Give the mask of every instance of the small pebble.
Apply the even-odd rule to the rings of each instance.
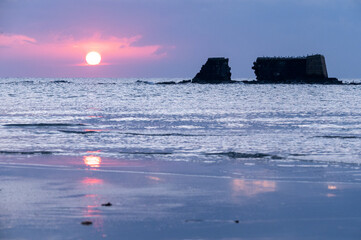
[[[83,225],[90,225],[94,224],[90,221],[84,221],[80,223]]]
[[[100,205],[102,206],[106,206],[107,207],[112,206],[112,205],[109,201],[108,203],[102,204]]]

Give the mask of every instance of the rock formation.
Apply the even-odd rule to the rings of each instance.
[[[246,83],[266,83],[299,84],[342,84],[342,82],[335,78],[328,78],[327,70],[324,56],[319,54],[305,57],[259,57],[254,64],[253,68],[257,78],[257,81],[243,81]]]
[[[235,82],[231,80],[231,73],[230,71],[231,69],[228,64],[229,60],[228,58],[222,58],[224,57],[220,58],[208,58],[207,62],[203,65],[199,73],[193,78],[191,82],[194,83],[213,84],[230,83]]]

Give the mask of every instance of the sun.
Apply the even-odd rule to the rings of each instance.
[[[98,52],[94,51],[90,52],[86,55],[86,62],[90,65],[98,65],[101,61],[101,56]]]

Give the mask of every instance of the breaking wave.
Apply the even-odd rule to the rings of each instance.
[[[98,131],[94,131],[90,130],[86,131],[82,131],[66,130],[57,130],[60,132],[72,134],[89,134],[98,133]]]
[[[65,83],[72,83],[72,82],[65,80],[54,80],[56,81],[51,81],[51,83],[58,83],[56,84]]]
[[[121,154],[138,155],[170,155],[174,153],[170,152],[146,152],[136,151],[134,152],[118,152]]]
[[[33,123],[29,124],[5,124],[2,126],[9,127],[62,127],[79,126],[83,126],[86,124],[79,124],[61,123]]]
[[[245,158],[243,159],[254,158],[265,158],[278,159],[282,159],[284,158],[276,155],[275,155],[260,153],[244,153],[230,151],[230,152],[209,153],[205,153],[205,155],[226,156],[230,158],[237,159]]]
[[[54,153],[55,152],[47,151],[0,151],[0,154],[18,155],[49,155]]]
[[[360,136],[348,136],[332,135],[326,135],[322,136],[315,136],[319,138],[323,138],[338,139],[354,139],[361,138]]]
[[[210,135],[198,134],[191,134],[175,133],[137,133],[127,132],[122,134],[126,135],[143,136],[208,136]]]

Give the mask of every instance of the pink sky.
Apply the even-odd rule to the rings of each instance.
[[[358,66],[361,37],[359,29],[361,22],[361,4],[353,0],[336,1],[288,0],[186,0],[76,0],[0,0],[0,77],[171,77],[192,78],[209,57],[229,57],[232,70],[232,77],[255,77],[251,65],[258,56],[299,56],[318,53],[325,55],[330,77],[361,77],[361,70]],[[97,66],[85,66],[85,54],[91,51],[98,51],[102,56],[102,63]],[[348,59],[348,65],[340,59]]]
[[[60,62],[65,61],[71,65],[80,65],[85,63],[85,56],[88,52],[95,51],[99,52],[103,57],[105,64],[114,64],[125,59],[142,59],[155,60],[166,56],[165,52],[159,54],[158,52],[163,46],[158,45],[133,46],[133,44],[143,37],[140,35],[128,38],[125,37],[119,38],[113,36],[106,39],[98,35],[93,36],[86,39],[76,40],[70,37],[65,37],[55,36],[49,41],[38,40],[29,36],[12,34],[2,34],[0,37],[0,47],[2,47],[2,53],[8,56],[9,59],[16,59],[20,58],[31,61],[33,59],[55,60]]]

